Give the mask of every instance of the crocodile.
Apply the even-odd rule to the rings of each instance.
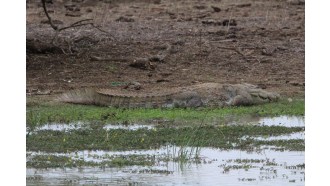
[[[88,88],[69,91],[59,96],[58,100],[62,102],[81,104],[116,107],[129,108],[162,108],[181,107],[185,108],[206,107],[216,107],[239,106],[246,106],[278,101],[280,95],[276,93],[266,91],[255,85],[249,84],[230,84],[208,83],[204,83],[185,87],[180,87],[169,89],[165,91],[156,91],[148,93],[133,93],[110,89],[88,89]]]

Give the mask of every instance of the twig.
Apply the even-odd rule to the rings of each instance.
[[[85,20],[81,20],[76,22],[70,25],[73,26],[79,23],[86,21],[92,21],[94,19],[83,19]]]
[[[67,29],[81,26],[90,25],[95,28],[102,32],[109,34],[110,36],[114,38],[109,32],[105,31],[94,25],[94,23],[81,23],[84,22],[89,21],[93,21],[93,19],[85,19],[78,21],[74,23],[69,26],[64,27],[60,28],[58,26],[54,25],[52,20],[48,13],[46,5],[46,0],[41,0],[43,8],[47,18],[48,19],[51,26],[54,30],[59,32]]]
[[[93,24],[91,23],[81,23],[83,24],[78,24],[72,25],[58,29],[57,31],[61,31],[71,28],[83,26]]]
[[[114,40],[116,38],[112,36],[109,32],[105,31],[102,29],[94,25],[94,23],[92,23],[91,26],[92,26],[100,31],[108,34],[112,37],[113,37]]]
[[[57,26],[53,24],[52,20],[48,13],[46,6],[46,0],[41,0],[43,8],[47,18],[48,18],[49,22],[51,26],[54,30],[58,30],[58,27]]]

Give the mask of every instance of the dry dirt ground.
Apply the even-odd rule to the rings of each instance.
[[[304,1],[272,0],[129,0],[124,1],[116,0],[53,0],[53,4],[47,3],[48,12],[54,22],[59,28],[63,28],[81,20],[92,19],[80,22],[70,28],[57,32],[49,25],[40,2],[36,0],[27,0],[26,15],[27,60],[26,64],[27,74],[27,95],[46,94],[52,95],[73,89],[88,87],[122,89],[132,82],[139,82],[138,86],[129,86],[127,91],[139,91],[162,90],[171,87],[184,86],[206,82],[229,83],[251,83],[286,96],[304,96],[305,82],[305,10]],[[80,27],[77,24],[86,24]]]

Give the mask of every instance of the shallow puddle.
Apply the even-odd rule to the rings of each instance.
[[[26,168],[26,181],[27,185],[259,185],[272,186],[283,185],[296,186],[305,184],[305,155],[304,151],[278,151],[278,148],[270,146],[265,146],[258,151],[249,152],[241,150],[222,150],[214,148],[203,147],[199,149],[188,147],[180,147],[168,145],[158,149],[126,151],[110,151],[96,150],[92,151],[84,150],[66,153],[26,152],[26,162],[38,161],[34,157],[46,157],[46,161],[52,157],[67,157],[72,161],[95,162],[101,166],[96,166],[73,168],[66,167],[41,169],[31,168]],[[279,125],[289,127],[297,126],[301,127],[305,126],[303,117],[280,116],[271,118],[257,118],[253,117],[247,118],[229,120],[224,124],[233,125],[241,124],[262,125],[268,125],[266,126]],[[141,161],[146,161],[149,166],[141,166],[141,164],[133,166],[111,167],[102,162],[111,162],[118,157],[124,159],[129,159],[133,157],[142,157]],[[73,124],[48,124],[41,127],[37,130],[54,130],[65,131],[88,127],[90,125],[80,122]],[[101,127],[107,130],[121,129],[130,130],[137,130],[143,128],[152,129],[159,126],[155,123],[142,125],[138,124],[125,125],[119,124],[115,125],[107,124]],[[276,136],[260,136],[252,138],[259,140],[278,140],[305,139],[305,132],[298,132],[286,135]],[[188,153],[186,161],[180,160],[180,152]],[[141,159],[133,159],[133,161],[138,161]]]
[[[65,131],[83,128],[84,127],[89,127],[89,124],[81,122],[77,122],[77,123],[64,124],[60,123],[53,123],[44,125],[36,129],[35,131],[47,130],[60,131]],[[134,124],[127,125],[121,124],[107,124],[103,126],[103,129],[107,130],[116,129],[132,130],[136,130],[144,128],[149,129],[153,129],[155,126],[151,124],[150,125]]]
[[[262,125],[273,126],[275,125],[289,127],[304,127],[304,116],[290,116],[268,117],[256,117],[249,116],[240,118],[235,117],[231,118],[226,118],[222,121],[213,123],[224,125],[241,125],[245,124],[256,125]],[[36,129],[35,131],[46,130],[68,131],[69,130],[79,129],[83,127],[89,127],[88,123],[79,122],[67,124],[57,123],[52,123],[44,125]],[[137,130],[143,128],[152,129],[159,126],[155,123],[148,123],[146,124],[107,124],[103,126],[104,129],[109,130],[114,129]],[[170,127],[174,127],[177,126],[169,123],[165,125],[167,125]],[[183,123],[181,126],[185,126]]]
[[[107,130],[116,129],[134,130],[136,130],[144,128],[149,129],[149,130],[155,128],[155,126],[150,124],[151,125],[142,125],[138,124],[124,125],[120,124],[116,125],[108,124],[103,127],[103,128]]]
[[[72,168],[40,169],[28,168],[26,172],[27,176],[27,185],[43,184],[64,185],[71,183],[76,184],[99,184],[122,185],[226,185],[304,185],[305,174],[304,165],[304,152],[292,151],[287,151],[281,152],[268,149],[265,149],[260,152],[250,152],[235,150],[224,151],[211,148],[201,148],[198,156],[199,161],[189,161],[186,163],[175,161],[163,161],[162,156],[176,156],[180,149],[180,147],[167,146],[156,150],[111,152],[112,151],[84,151],[68,154],[56,154],[70,156],[74,158],[81,158],[87,161],[101,161],[113,155],[153,155],[160,160],[153,166],[130,166],[119,168],[94,168],[90,167],[78,168]],[[30,156],[45,154],[41,153],[29,152]],[[190,151],[195,149],[186,148],[185,150]]]
[[[268,117],[260,117],[246,116],[248,117],[236,118],[231,119],[234,121],[229,121],[227,124],[231,125],[240,124],[262,125],[271,126],[276,126],[295,127],[301,127],[305,126],[305,120],[304,116],[288,116]]]
[[[79,122],[75,123],[66,124],[58,123],[53,123],[44,125],[38,128],[36,131],[42,130],[46,130],[61,131],[65,131],[74,129],[78,129],[82,127],[83,123],[82,122]]]
[[[287,135],[273,136],[267,136],[253,137],[253,139],[262,140],[272,141],[273,140],[288,140],[301,139],[305,139],[305,132],[295,132],[297,133],[292,133]]]
[[[305,126],[304,117],[305,116],[296,117],[298,116],[280,116],[278,117],[273,117],[267,118],[269,117],[263,118],[261,118],[258,123],[264,125],[271,126],[276,125],[288,127],[301,127]]]

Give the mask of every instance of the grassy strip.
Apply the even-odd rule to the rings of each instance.
[[[79,150],[122,150],[145,149],[158,148],[163,145],[170,144],[181,146],[214,147],[224,149],[249,149],[259,147],[263,145],[273,145],[284,148],[288,150],[304,150],[304,140],[282,140],[264,141],[252,139],[255,136],[262,136],[267,135],[274,136],[304,131],[304,127],[263,126],[240,125],[242,126],[211,126],[193,127],[171,128],[159,128],[151,130],[141,129],[135,131],[119,129],[109,131],[102,129],[84,129],[72,130],[68,132],[46,130],[31,134],[27,137],[26,141],[27,151],[34,151],[57,152],[73,152]],[[251,138],[245,139],[241,138],[248,135]]]
[[[27,167],[40,168],[46,168],[69,167],[81,167],[85,166],[96,167],[96,166],[101,167],[101,166],[106,167],[118,167],[138,165],[145,166],[151,166],[155,164],[155,160],[149,157],[150,156],[137,155],[123,156],[110,157],[105,160],[99,162],[91,161],[86,161],[82,159],[75,159],[71,157],[66,156],[46,155],[36,155],[38,156],[34,156],[31,160],[27,161],[26,165]]]
[[[294,115],[304,115],[305,109],[304,100],[297,100],[290,102],[283,100],[279,102],[255,106],[245,107],[215,108],[185,109],[173,108],[175,109],[125,109],[90,106],[66,104],[29,104],[27,107],[27,126],[31,128],[48,123],[53,122],[68,123],[78,121],[90,121],[113,122],[125,122],[129,123],[133,122],[144,121],[152,119],[158,119],[182,121],[189,122],[205,120],[205,122],[223,118],[230,115],[240,116],[244,115],[265,116]]]

